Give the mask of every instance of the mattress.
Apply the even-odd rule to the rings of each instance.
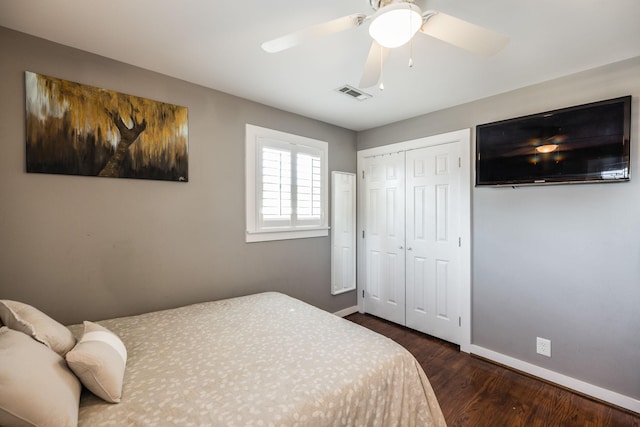
[[[434,392],[420,365],[408,351],[393,341],[367,329],[283,294],[270,292],[98,322],[118,335],[127,348],[128,356],[121,403],[106,403],[84,389],[81,397],[79,415],[80,426],[378,426],[446,426]],[[77,334],[81,328],[72,326],[72,331]]]

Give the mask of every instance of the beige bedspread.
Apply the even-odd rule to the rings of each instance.
[[[445,422],[433,391],[423,371],[411,354],[395,342],[350,322],[279,293],[265,293],[99,322],[119,335],[126,346],[129,354],[121,404],[107,404],[84,390],[80,406],[79,425],[86,426],[320,426],[444,426]]]

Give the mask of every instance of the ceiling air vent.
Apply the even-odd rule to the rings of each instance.
[[[362,101],[368,99],[372,97],[372,95],[366,93],[360,90],[348,85],[344,85],[336,90],[360,101]]]

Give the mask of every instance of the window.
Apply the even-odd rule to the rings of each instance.
[[[253,242],[324,236],[328,236],[327,193],[327,162],[328,144],[325,142],[246,124],[246,218],[247,222],[246,241]]]

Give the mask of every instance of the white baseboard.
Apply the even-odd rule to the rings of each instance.
[[[349,307],[334,313],[333,314],[340,317],[344,317],[357,312],[358,310],[357,304],[356,306]]]
[[[607,389],[555,372],[515,358],[491,350],[475,345],[470,345],[470,353],[471,353],[517,370],[559,385],[583,394],[628,410],[632,411],[636,413],[640,413],[640,400],[635,399]]]

